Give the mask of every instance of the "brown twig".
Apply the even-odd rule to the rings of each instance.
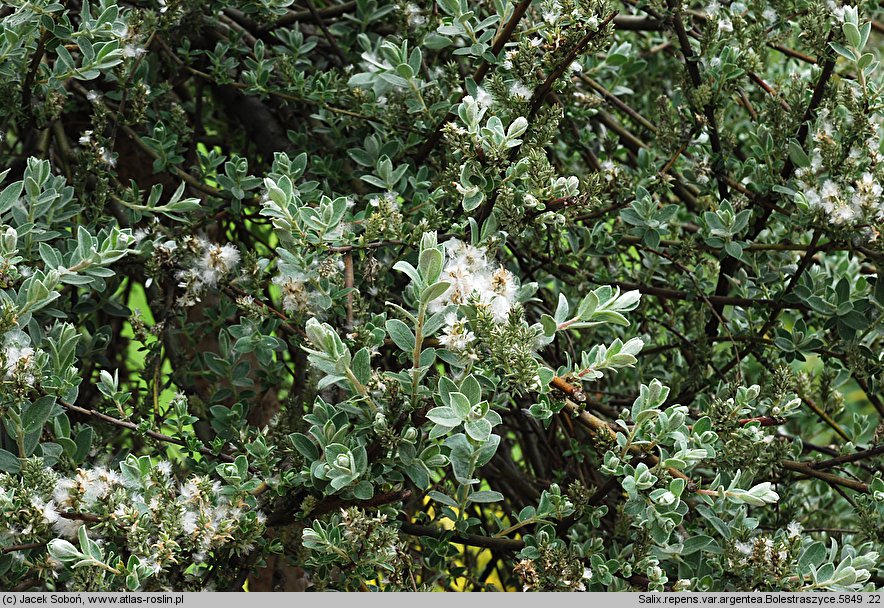
[[[754,72],[749,72],[748,74],[749,78],[764,90],[779,103],[782,108],[788,112],[791,112],[791,107],[786,100],[781,97],[776,91]]]
[[[1,553],[5,555],[6,554],[19,551],[24,551],[33,549],[37,549],[45,547],[46,543],[38,542],[33,543],[29,543],[16,545],[12,545],[5,547],[3,547]]]
[[[410,490],[393,491],[380,493],[370,499],[364,500],[344,500],[334,496],[327,497],[319,502],[310,512],[310,517],[317,517],[324,514],[344,508],[354,506],[362,508],[374,508],[388,504],[407,500],[412,494]]]
[[[827,460],[808,464],[816,470],[830,468],[878,456],[884,454],[884,443],[875,447],[860,451],[853,454],[843,455]]]
[[[305,3],[315,23],[318,24],[326,40],[327,40],[337,56],[340,62],[341,67],[347,65],[347,59],[334,37],[328,28],[322,16],[317,10],[311,0],[304,0]]]
[[[327,249],[332,252],[341,253],[346,253],[354,251],[352,250],[371,249],[380,248],[390,246],[401,246],[405,244],[403,241],[396,240],[392,241],[376,241],[362,244],[358,244],[338,246],[331,246]]]
[[[346,327],[348,331],[352,331],[354,320],[354,300],[353,289],[355,280],[354,275],[353,258],[352,251],[344,254],[343,258],[344,264],[344,274],[345,288],[350,290],[346,296]]]
[[[794,58],[809,64],[818,64],[818,59],[782,45],[768,43],[769,47],[778,51],[789,57]]]
[[[441,529],[434,526],[417,524],[402,520],[400,530],[408,535],[429,537],[441,540],[451,534],[451,541],[456,543],[493,550],[514,552],[523,549],[525,545],[523,540],[518,539],[500,538],[471,534],[467,534]]]
[[[280,327],[290,335],[306,338],[306,332],[301,328],[290,324],[288,316],[271,305],[257,299],[253,299],[254,304],[261,306],[268,312],[282,321]],[[223,291],[234,300],[244,297],[250,297],[250,294],[233,285],[229,285],[222,288]]]
[[[617,15],[614,20],[614,25],[617,30],[628,31],[662,31],[665,26],[661,20],[645,15]]]
[[[757,422],[763,427],[777,426],[783,423],[783,420],[775,417],[767,416],[762,416],[758,417],[748,418],[738,420],[738,424],[741,426],[745,426],[751,423]]]
[[[847,434],[837,423],[832,417],[816,404],[813,400],[803,395],[800,400],[841,437],[844,441],[848,442],[852,441]]]
[[[867,484],[857,481],[840,477],[831,473],[827,473],[814,469],[811,464],[789,460],[785,460],[780,463],[783,468],[788,470],[821,480],[832,486],[842,486],[859,492],[868,494],[870,490]]]
[[[657,130],[656,126],[634,109],[604,87],[599,83],[586,75],[580,74],[580,79],[587,84],[607,101],[626,114],[636,122],[649,131],[655,133]]]
[[[48,30],[43,29],[42,33],[38,41],[37,46],[31,59],[25,79],[22,86],[22,107],[30,114],[32,121],[35,121],[34,107],[31,102],[33,91],[33,87],[37,72],[44,55],[45,49],[45,44],[51,34]]]
[[[93,523],[98,523],[102,521],[102,518],[97,515],[91,513],[75,512],[67,511],[69,512],[59,512],[58,514],[60,518],[76,521],[83,521]]]
[[[139,426],[131,422],[118,419],[95,410],[85,408],[62,401],[58,401],[66,410],[97,419],[103,422],[111,424],[118,427],[140,432]],[[179,438],[173,437],[151,430],[147,430],[143,433],[152,438],[166,443],[170,443],[184,447],[188,447],[188,443]],[[217,454],[212,450],[204,446],[197,449],[204,455],[219,459],[225,462],[232,462],[236,459],[225,453]]]
[[[313,10],[290,11],[273,23],[263,28],[262,32],[268,31],[289,25],[296,22],[314,20],[316,15],[322,18],[331,18],[339,16],[356,9],[358,3],[354,0],[340,4]]]

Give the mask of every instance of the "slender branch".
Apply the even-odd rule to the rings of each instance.
[[[140,432],[139,426],[134,423],[128,421],[124,421],[94,410],[85,408],[62,401],[59,402],[66,410],[97,419],[103,422],[111,424],[118,427]],[[177,445],[184,447],[189,447],[187,443],[182,439],[163,434],[152,430],[147,430],[143,433],[156,440]],[[217,454],[209,448],[202,446],[197,450],[204,455],[219,459],[225,462],[232,462],[236,459],[225,453]]]
[[[879,413],[882,418],[884,418],[884,402],[880,396],[870,390],[868,383],[863,377],[856,377],[855,379],[860,387],[866,394],[867,397]]]
[[[628,290],[636,289],[644,294],[653,295],[664,299],[687,300],[697,300],[702,299],[700,295],[672,289],[659,287],[649,286],[641,284],[621,281],[609,283]],[[705,297],[714,304],[750,307],[771,305],[772,301],[765,298],[748,298],[733,296],[721,296],[713,295]],[[795,305],[790,307],[799,309],[803,309],[803,306]]]
[[[805,112],[802,117],[800,125],[795,139],[802,145],[807,137],[811,124],[815,117],[817,110],[823,99],[827,85],[834,72],[835,63],[835,59],[829,59],[824,64],[813,92],[811,99]],[[791,176],[795,168],[791,156],[787,155],[785,162],[780,174],[781,179],[786,180]]]
[[[650,132],[655,133],[657,130],[656,126],[638,112],[615,95],[599,83],[586,75],[580,74],[579,78],[587,84],[607,101],[619,109]]]
[[[615,120],[613,116],[603,111],[599,111],[596,116],[599,122],[618,136],[625,147],[634,153],[638,153],[641,148],[648,148],[649,146],[639,138]]]
[[[400,246],[406,244],[402,241],[396,240],[394,241],[378,241],[361,244],[357,244],[338,246],[330,246],[327,250],[338,253],[347,253],[355,250],[380,248],[390,246]]]
[[[121,123],[117,114],[106,102],[102,101],[107,109],[108,113],[115,122],[140,150],[156,161],[160,158],[158,154],[146,144],[136,132],[126,125]],[[222,192],[219,190],[202,182],[192,175],[184,171],[177,167],[171,166],[166,170],[171,174],[176,176],[195,189],[212,196],[221,197]],[[85,97],[89,93],[80,85],[75,82],[74,86],[81,96]]]
[[[868,485],[861,482],[840,477],[836,475],[819,471],[812,467],[812,464],[788,460],[784,460],[780,463],[784,469],[803,474],[823,481],[832,486],[842,486],[859,492],[868,494],[870,491]]]
[[[795,285],[800,277],[806,270],[813,259],[813,255],[821,233],[817,230],[812,238],[811,243],[801,262],[784,290],[773,303],[773,307],[766,323],[758,333],[757,338],[762,339],[774,325],[780,314],[787,306],[785,298]],[[716,378],[721,377],[739,364],[742,359],[753,349],[751,345],[745,349],[738,350],[736,356],[716,374]],[[695,391],[686,391],[676,397],[675,402],[684,403],[697,394]],[[719,284],[724,274],[725,266],[723,263],[719,275]],[[835,424],[836,431],[841,435],[844,431],[838,431]],[[736,258],[728,258],[727,261],[734,260]],[[846,436],[842,435],[847,440]]]
[[[372,508],[379,507],[384,505],[407,500],[412,494],[410,490],[401,490],[381,493],[367,500],[344,500],[334,496],[327,497],[319,502],[310,512],[310,517],[315,517],[327,513],[352,506],[356,506],[362,508]]]
[[[618,13],[614,12],[604,19],[596,28],[589,31],[569,50],[565,57],[550,73],[542,84],[535,88],[532,95],[528,117],[529,122],[534,118],[549,94],[555,81],[561,77],[587,45],[605,31],[607,27]],[[476,221],[478,226],[482,226],[491,214],[494,208],[499,191],[495,189],[491,196],[486,199],[479,208],[475,216]],[[510,161],[514,161],[522,147],[518,146],[511,149],[509,155]]]
[[[615,120],[613,116],[603,111],[598,111],[595,116],[595,119],[618,136],[621,142],[628,150],[634,154],[638,154],[640,149],[649,147],[646,143]],[[693,187],[684,184],[682,178],[674,170],[671,175],[676,179],[673,185],[673,192],[678,198],[682,200],[689,209],[694,210],[698,209],[697,190]]]
[[[766,323],[758,333],[759,337],[763,337],[772,328],[783,309],[785,305],[785,299],[794,288],[800,278],[808,268],[813,260],[817,245],[821,237],[821,230],[815,230],[807,250],[801,260],[798,267],[784,290],[779,295]]]
[[[289,316],[263,301],[257,299],[253,299],[253,303],[261,306],[269,313],[275,316],[282,321],[280,327],[290,335],[306,338],[306,333],[302,328],[289,324]],[[244,297],[249,297],[250,294],[233,285],[229,285],[221,289],[230,297],[235,301],[239,298]]]
[[[0,553],[4,554],[4,555],[9,553],[34,549],[37,549],[45,547],[46,543],[38,542],[30,543],[15,545],[4,547]]]
[[[803,403],[831,428],[846,442],[850,442],[851,440],[847,434],[830,415],[820,408],[814,401],[807,397],[802,396],[801,399]]]
[[[860,451],[853,454],[843,455],[827,460],[808,464],[816,470],[830,468],[882,455],[884,455],[884,443],[875,447]]]
[[[794,58],[809,64],[817,64],[818,62],[816,58],[802,53],[782,45],[768,43],[769,47],[780,52],[789,57]]]
[[[802,145],[808,134],[810,125],[823,98],[829,80],[834,70],[835,61],[830,59],[824,65],[796,135],[796,140]],[[715,291],[715,295],[724,295],[728,292],[729,279],[739,267],[740,263],[736,258],[728,257],[721,264]],[[773,211],[770,206],[763,205],[766,209],[758,215],[746,239],[753,240],[765,227],[769,218]],[[785,181],[790,178],[795,168],[790,156],[787,155],[780,173],[780,178]],[[714,335],[718,327],[718,319],[714,316],[709,319],[706,329],[707,336]],[[757,201],[763,203],[772,201],[774,193],[772,192]]]
[[[844,478],[817,470],[812,463],[784,460],[780,464],[785,469],[824,481],[830,485],[846,487],[862,493],[869,493],[869,488],[867,484],[857,481]],[[565,400],[565,408],[568,412],[577,417],[578,422],[594,433],[601,433],[613,439],[615,435],[615,430],[611,428],[610,424],[586,411],[580,409],[578,405],[569,399]],[[697,485],[679,470],[670,467],[666,470],[673,476],[683,479],[688,482],[688,491],[697,491]],[[646,453],[638,446],[630,445],[629,451],[638,455],[642,455],[655,466],[659,464],[659,460],[655,455]],[[558,388],[568,383],[560,378],[556,377],[551,384]]]
[[[471,534],[467,534],[441,529],[434,526],[417,524],[402,520],[400,528],[402,532],[412,536],[423,536],[438,539],[446,538],[450,533],[452,542],[470,546],[502,551],[519,551],[525,546],[524,541],[517,539],[500,538]]]
[[[353,0],[344,3],[319,9],[295,11],[290,11],[273,23],[263,28],[262,32],[268,31],[289,25],[297,22],[315,20],[316,16],[323,18],[331,18],[339,16],[357,9],[357,2]]]
[[[304,0],[315,23],[318,24],[324,36],[336,54],[340,62],[341,67],[347,65],[347,59],[334,37],[328,28],[322,16],[317,10],[311,0]]]
[[[797,141],[802,145],[809,131],[810,125],[823,98],[826,87],[834,71],[835,61],[831,59],[824,64],[810,101],[804,114],[796,136]],[[740,263],[736,258],[729,257],[720,265],[719,276],[715,292],[716,296],[723,295],[728,291],[729,279],[738,268]],[[749,240],[754,239],[765,227],[772,210],[768,205],[764,212],[758,216],[748,236]],[[781,180],[787,180],[794,170],[794,165],[788,156],[780,173]],[[750,351],[747,350],[730,361],[719,373],[725,374],[737,364],[739,360]],[[676,400],[683,403],[689,401],[697,394],[699,390],[683,391]],[[718,325],[718,318],[713,316],[707,324],[707,336],[711,336],[716,332]],[[773,196],[772,192],[761,199],[762,202],[771,200]],[[876,405],[879,411],[884,413],[884,404]],[[808,263],[813,259],[806,255],[804,261]],[[771,315],[768,321],[775,320],[775,316]],[[795,283],[794,275],[790,285]],[[780,306],[777,315],[783,310]]]
[[[368,115],[289,93],[270,89],[263,92],[270,96],[285,101],[310,105],[337,114],[350,117],[368,122],[382,122],[382,118]],[[211,84],[218,84],[212,75],[186,64],[161,38],[157,37],[157,41],[164,52],[185,71]],[[388,122],[383,124],[404,132],[415,133],[415,129],[407,125],[396,122]],[[223,85],[244,91],[250,88],[246,83],[235,81]]]
[[[345,288],[352,290],[355,282],[353,256],[352,251],[343,254]],[[346,327],[348,331],[352,331],[354,320],[354,293],[351,291],[346,294]]]
[[[547,77],[545,81],[538,87],[534,91],[531,102],[531,107],[529,115],[529,119],[535,115],[544,102],[552,87],[556,80],[561,77],[574,61],[579,54],[582,53],[586,46],[604,32],[608,25],[618,14],[614,12],[609,15],[594,29],[586,33],[569,51],[565,57]]]
[[[616,439],[616,433],[609,423],[580,408],[577,404],[569,399],[565,400],[565,408],[571,415],[576,416],[578,422],[588,430],[594,433],[600,433],[607,438],[614,440]],[[646,452],[636,445],[629,445],[629,451],[634,454],[641,456],[654,466],[659,465],[659,460],[657,456]],[[667,467],[666,470],[671,476],[682,479],[686,481],[688,491],[696,491],[697,484],[680,471],[671,467]]]
[[[624,31],[662,31],[665,27],[663,21],[644,15],[617,15],[613,22],[616,29]]]
[[[35,120],[34,108],[31,102],[33,91],[33,87],[37,72],[44,55],[45,49],[45,44],[51,34],[48,30],[43,30],[34,53],[29,64],[29,68],[22,86],[22,106],[30,115],[32,120]]]
[[[681,18],[682,10],[680,0],[667,0],[667,4],[674,13],[672,21],[690,79],[695,90],[700,89],[703,84],[699,68],[699,60],[693,53],[688,36]],[[729,198],[729,191],[727,182],[723,177],[726,172],[720,136],[716,120],[714,104],[710,101],[703,108],[708,128],[710,144],[714,155],[713,160],[713,169],[717,180],[720,199],[724,200]]]
[[[574,145],[577,146],[578,152],[588,166],[595,172],[602,172],[602,167],[601,162],[591,148],[581,140],[581,129],[576,125],[575,121],[566,114],[563,118],[564,122],[571,132],[574,137]]]
[[[83,521],[93,523],[98,523],[102,521],[102,518],[97,515],[91,513],[75,512],[69,511],[67,512],[59,512],[58,514],[60,518],[76,521]]]
[[[788,112],[792,112],[791,107],[786,100],[781,97],[776,91],[754,72],[749,72],[748,74],[749,78],[764,90],[780,104],[782,108]]]
[[[754,422],[758,422],[763,427],[777,426],[783,423],[783,420],[775,417],[767,416],[762,416],[758,417],[748,418],[738,420],[738,424],[742,427]]]

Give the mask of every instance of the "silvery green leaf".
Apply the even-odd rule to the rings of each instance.
[[[481,443],[487,441],[491,433],[492,429],[490,422],[484,418],[477,420],[464,422],[464,429],[469,437]]]
[[[450,283],[444,281],[440,281],[429,286],[422,291],[420,298],[423,304],[427,304],[437,299],[447,292],[450,286]]]
[[[415,348],[416,337],[409,327],[403,321],[396,319],[391,319],[386,321],[385,326],[391,338],[398,348],[408,353],[412,353]]]
[[[54,558],[64,563],[71,563],[81,559],[83,555],[74,545],[66,540],[57,538],[50,541],[47,545],[48,553]]]
[[[472,405],[468,397],[459,392],[451,392],[449,396],[450,409],[453,413],[453,415],[458,417],[458,421],[463,421],[469,417]]]
[[[500,492],[487,490],[481,490],[470,493],[468,497],[468,501],[475,503],[493,503],[503,501],[504,497]]]
[[[454,427],[461,423],[463,419],[450,407],[443,406],[434,408],[428,411],[426,415],[428,419],[437,424],[449,427]]]

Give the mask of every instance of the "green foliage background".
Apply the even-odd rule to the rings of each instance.
[[[765,0],[702,3],[679,0],[511,0],[412,2],[289,0],[173,0],[93,1],[9,0],[0,7],[0,582],[2,590],[556,590],[871,590],[883,588],[884,438],[882,379],[884,176],[881,7],[877,1]]]

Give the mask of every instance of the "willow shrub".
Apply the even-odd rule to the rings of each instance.
[[[883,586],[882,368],[884,172],[881,13],[875,0],[854,7],[813,0],[711,2],[583,0],[438,0],[436,4],[270,0],[5,1],[0,9],[0,223],[0,549],[0,588],[24,590],[434,589],[619,590],[869,590]]]

